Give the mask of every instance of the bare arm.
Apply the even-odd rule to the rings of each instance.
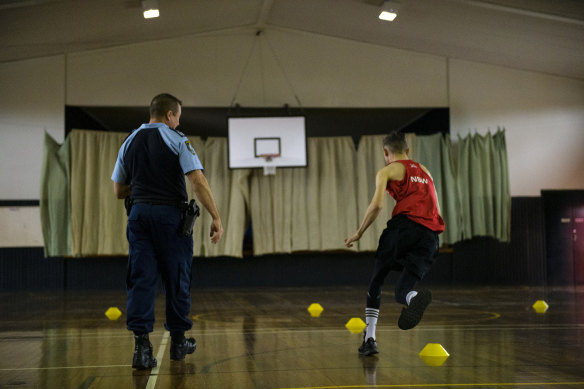
[[[188,173],[187,176],[191,184],[197,198],[200,202],[210,214],[213,220],[211,224],[210,231],[211,242],[216,243],[221,239],[223,232],[223,228],[217,207],[211,191],[211,189],[206,178],[201,170],[195,170]]]
[[[124,199],[129,196],[130,196],[131,190],[131,186],[125,184],[114,182],[114,192],[115,196],[119,199]]]
[[[354,242],[360,239],[363,234],[366,230],[373,222],[377,217],[383,207],[384,198],[384,194],[387,184],[391,180],[403,179],[404,171],[403,165],[399,164],[391,164],[379,170],[376,176],[376,186],[374,194],[360,226],[358,230],[344,240],[346,247],[352,247]]]

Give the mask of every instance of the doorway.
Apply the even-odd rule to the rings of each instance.
[[[542,195],[544,210],[544,218],[546,246],[547,272],[548,285],[573,285],[584,284],[584,190],[543,190]]]

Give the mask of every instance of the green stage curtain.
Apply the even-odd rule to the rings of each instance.
[[[320,251],[340,249],[344,247],[343,238],[357,225],[355,163],[355,149],[351,137],[329,137],[325,138],[307,138],[308,168],[278,168],[274,176],[264,176],[262,169],[251,172],[249,183],[249,203],[254,243],[254,255],[260,255],[270,253],[288,253],[294,251]]]
[[[126,255],[128,251],[128,243],[126,239],[126,230],[127,218],[123,201],[116,198],[113,191],[113,184],[111,176],[117,157],[118,151],[127,134],[123,133],[80,130],[73,130],[69,136],[71,147],[71,220],[73,244],[72,255],[77,256],[110,255]]]
[[[452,244],[459,240],[461,235],[460,204],[460,189],[456,179],[453,159],[451,149],[450,139],[440,134],[434,134],[426,136],[417,136],[416,142],[417,158],[412,158],[424,165],[431,173],[435,186],[441,210],[442,216],[445,222],[445,230],[440,236],[440,240],[441,244]]]
[[[72,251],[70,194],[70,145],[69,138],[60,146],[49,134],[45,132],[44,141],[43,164],[41,177],[40,198],[40,213],[44,245],[44,253],[45,257],[54,256],[70,256]]]
[[[95,131],[73,131],[69,137],[72,148],[71,204],[72,210],[71,220],[73,232],[73,255],[79,256],[128,255],[128,243],[126,237],[127,218],[123,203],[114,196],[111,176],[120,147],[127,134]],[[191,142],[203,164],[206,176],[210,184],[221,215],[225,230],[222,241],[216,245],[211,244],[209,238],[210,217],[201,205],[201,216],[195,224],[193,235],[195,256],[226,256],[242,257],[243,236],[245,227],[245,203],[243,194],[236,184],[241,175],[246,172],[228,170],[227,164],[227,138],[209,138],[205,144],[199,137],[188,137]],[[190,183],[185,176],[185,181],[189,198],[194,198]]]
[[[507,155],[504,129],[499,129],[495,135],[488,133],[483,136],[478,134],[468,135],[464,138],[458,136],[457,159],[457,177],[461,190],[461,211],[462,223],[461,227],[462,239],[468,239],[475,236],[490,236],[504,242],[510,242],[510,230],[511,198],[510,194]]]
[[[209,137],[204,144],[200,138],[189,137],[204,167],[206,177],[209,182],[212,191],[223,223],[224,233],[220,242],[216,244],[211,243],[209,236],[210,227],[212,219],[200,203],[201,217],[196,221],[194,234],[195,246],[195,256],[213,257],[222,256],[243,257],[243,238],[246,226],[246,204],[247,178],[250,173],[250,169],[229,169],[228,164],[227,138]],[[195,198],[190,184],[187,179],[189,198]]]
[[[308,168],[278,168],[275,176],[264,176],[262,169],[228,170],[226,138],[210,138],[205,142],[196,136],[190,139],[203,164],[220,212],[225,231],[223,239],[218,245],[211,244],[208,237],[211,220],[204,208],[194,230],[194,255],[207,257],[222,256],[242,257],[243,239],[247,225],[252,224],[255,255],[304,251],[320,251],[345,249],[343,239],[358,228],[375,188],[375,173],[384,166],[382,143],[383,136],[362,136],[357,152],[351,137],[307,138]],[[101,255],[128,255],[128,245],[125,234],[127,219],[122,201],[115,198],[111,176],[119,148],[126,137],[125,133],[74,130],[61,147],[46,134],[44,163],[41,187],[41,214],[46,255],[96,256]],[[433,175],[447,227],[441,242],[450,244],[474,236],[491,236],[503,241],[510,241],[510,202],[505,134],[501,129],[495,135],[459,137],[453,164],[450,140],[441,135],[421,136],[406,134],[411,158],[425,164]],[[388,195],[382,213],[361,239],[355,250],[371,251],[376,249],[378,239],[393,209],[393,201]],[[189,197],[194,198],[187,180]]]

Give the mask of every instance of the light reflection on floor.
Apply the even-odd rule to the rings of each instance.
[[[125,312],[125,297],[123,292],[0,293],[0,388],[108,388],[238,388],[391,387],[530,387],[539,388],[584,387],[584,288],[479,288],[457,289],[443,287],[434,290],[434,299],[419,326],[409,331],[400,331],[396,324],[401,307],[394,302],[391,293],[384,294],[377,336],[380,354],[370,357],[360,357],[357,352],[363,335],[350,333],[343,325],[352,317],[363,317],[364,289],[353,287],[320,289],[296,288],[239,290],[201,290],[192,292],[194,326],[190,334],[198,340],[197,352],[182,362],[170,362],[168,347],[162,348],[164,303],[162,295],[157,301],[155,331],[151,336],[155,354],[164,351],[157,374],[147,371],[133,371],[130,366],[133,343],[132,335],[125,329],[125,316],[111,322],[103,313],[112,305]],[[440,366],[428,366],[418,354],[429,343],[439,343],[451,354]],[[551,306],[545,314],[537,314],[531,306],[538,299],[544,299]],[[311,317],[306,308],[316,301],[325,308],[320,317]]]

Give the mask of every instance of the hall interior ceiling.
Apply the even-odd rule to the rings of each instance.
[[[105,48],[178,37],[237,32],[254,34],[259,29],[269,35],[270,30],[298,31],[441,56],[584,80],[584,0],[403,0],[397,19],[391,23],[377,19],[382,0],[159,0],[160,18],[144,20],[140,0],[0,0],[0,63]]]

